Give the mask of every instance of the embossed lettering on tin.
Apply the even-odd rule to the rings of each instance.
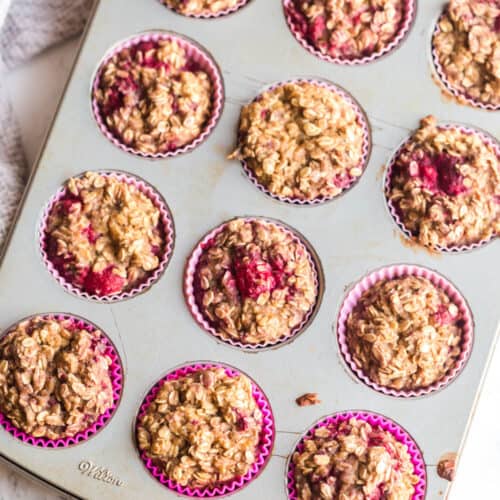
[[[78,469],[82,474],[95,480],[119,487],[123,486],[124,482],[118,478],[113,475],[109,469],[95,464],[89,460],[83,460],[78,464]]]

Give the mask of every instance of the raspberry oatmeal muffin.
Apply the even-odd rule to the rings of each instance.
[[[138,418],[137,427],[138,446],[145,457],[153,462],[167,478],[179,485],[193,488],[216,487],[246,475],[255,463],[263,429],[263,415],[252,393],[252,384],[249,378],[242,374],[230,376],[223,367],[206,367],[171,380],[164,381],[144,414]]]
[[[409,275],[404,277],[380,280],[364,292],[347,318],[346,331],[346,338],[350,353],[355,363],[371,381],[381,386],[406,391],[428,387],[444,378],[456,363],[462,351],[462,339],[465,322],[463,315],[458,307],[445,292],[437,287],[427,278]]]
[[[390,45],[401,31],[409,29],[407,25],[408,6],[411,2],[407,0],[288,0],[284,3],[296,34],[309,44],[322,55],[345,60],[354,60],[381,53]]]
[[[188,16],[213,16],[230,11],[233,11],[247,3],[248,0],[161,0],[165,5],[181,14]]]
[[[334,499],[351,500],[411,500],[415,492],[415,486],[420,480],[415,471],[411,456],[406,445],[396,439],[392,433],[360,419],[354,417],[339,423],[328,423],[315,429],[310,436],[303,440],[303,446],[293,454],[291,461],[294,467],[294,479],[298,500]]]
[[[31,436],[39,438],[57,439],[70,437],[89,428],[108,410],[113,406],[113,390],[110,372],[111,358],[105,354],[106,347],[100,330],[88,331],[77,326],[73,320],[64,320],[46,317],[34,317],[20,323],[0,340],[0,410],[15,426]]]
[[[200,63],[190,56],[189,51],[184,44],[174,38],[145,41],[136,41],[132,46],[121,49],[104,62],[99,71],[97,85],[94,89],[94,97],[99,117],[105,127],[116,139],[134,152],[151,156],[172,152],[195,141],[204,131],[211,115],[214,86],[210,76]]]
[[[496,108],[500,107],[500,2],[496,0],[451,0],[438,23],[438,29],[433,38],[433,44],[434,54],[447,83],[460,94],[477,102]]]
[[[498,235],[500,228],[500,172],[498,151],[478,133],[469,133],[457,127],[441,127],[433,116],[422,119],[420,128],[399,151],[388,177],[387,196],[405,229],[421,244],[431,248],[444,249],[480,243]]]
[[[257,182],[274,196],[310,202],[320,198],[331,199],[350,187],[362,174],[365,167],[366,130],[366,124],[362,121],[360,109],[337,89],[316,82],[298,81],[280,85],[265,92],[242,110],[240,119],[238,149],[229,157],[243,160]]]
[[[48,258],[61,276],[79,290],[98,297],[110,296],[131,290],[145,281],[160,265],[160,259],[166,251],[166,234],[160,220],[160,209],[136,186],[114,176],[88,172],[82,176],[69,179],[65,194],[53,204],[47,219],[45,231],[45,247]]]
[[[223,340],[249,345],[276,343],[296,333],[313,311],[318,295],[316,269],[306,248],[292,232],[275,223],[261,219],[236,219],[224,225],[209,242],[204,245],[194,272],[193,283],[194,297],[198,308],[205,320]]]

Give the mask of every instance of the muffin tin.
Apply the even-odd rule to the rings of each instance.
[[[276,424],[276,440],[271,460],[260,476],[233,498],[285,499],[286,460],[300,436],[320,417],[344,411],[371,411],[389,418],[405,429],[422,450],[427,470],[427,499],[442,498],[449,484],[435,474],[440,455],[460,450],[498,326],[499,287],[498,242],[456,255],[432,253],[407,243],[386,209],[382,171],[400,142],[417,126],[420,118],[431,113],[443,121],[465,123],[499,137],[500,131],[495,113],[459,105],[442,97],[439,87],[432,81],[431,34],[444,2],[418,2],[416,20],[406,40],[390,54],[366,65],[340,66],[318,59],[298,44],[288,29],[281,0],[253,0],[236,13],[215,19],[195,19],[177,15],[157,1],[104,0],[98,1],[66,92],[31,180],[0,268],[0,330],[28,315],[56,311],[78,315],[99,325],[117,347],[125,372],[122,399],[109,424],[90,441],[62,449],[41,449],[22,443],[5,431],[0,432],[1,458],[72,496],[90,498],[176,498],[176,494],[166,489],[144,469],[135,446],[133,423],[148,389],[164,374],[176,366],[199,359],[228,364],[248,374],[260,386],[271,404]],[[203,332],[192,318],[183,298],[183,274],[186,261],[197,242],[212,228],[236,216],[264,216],[284,222],[303,234],[319,257],[325,275],[322,305],[306,331],[290,344],[254,354],[226,346]],[[350,376],[345,368],[337,344],[335,324],[349,286],[381,266],[403,263],[421,265],[436,270],[453,283],[469,303],[475,323],[474,343],[468,364],[452,383],[440,391],[420,398],[396,398],[377,392]],[[154,287],[129,300],[102,304],[68,294],[47,272],[40,255],[37,233],[44,207],[66,179],[85,171],[117,169],[144,179],[161,193],[171,210],[176,230],[175,249],[168,267]],[[239,162],[225,160],[235,146],[240,108],[272,82],[301,78],[326,79],[346,89],[362,106],[370,121],[373,145],[369,165],[359,182],[345,195],[322,206],[302,207],[276,201],[258,190],[248,180]],[[207,49],[221,69],[225,88],[223,116],[206,141],[195,149],[173,158],[150,160],[121,151],[102,135],[92,115],[91,92],[95,72],[110,48],[132,36],[151,30],[165,30],[185,35]],[[305,392],[318,392],[322,404],[299,409],[294,399]]]

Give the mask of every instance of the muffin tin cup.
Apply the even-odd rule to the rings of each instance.
[[[418,482],[415,486],[415,490],[412,500],[424,500],[426,495],[427,483],[426,467],[421,450],[408,432],[399,425],[390,419],[374,412],[360,411],[355,410],[336,413],[322,418],[314,423],[309,430],[304,433],[297,442],[288,458],[286,468],[286,491],[288,500],[298,500],[299,498],[295,483],[295,467],[292,460],[293,455],[296,451],[303,452],[305,439],[311,438],[315,429],[332,425],[336,425],[354,418],[369,423],[372,427],[377,427],[386,431],[393,435],[397,441],[405,445],[411,458],[411,461],[414,466],[414,474],[419,478]]]
[[[77,287],[62,276],[56,268],[47,252],[48,238],[47,232],[48,218],[55,205],[69,192],[65,183],[50,200],[43,211],[38,230],[38,245],[43,262],[50,274],[64,290],[83,299],[103,303],[110,303],[128,299],[145,292],[159,280],[169,263],[173,252],[175,235],[173,218],[166,202],[157,190],[145,181],[135,176],[118,171],[96,171],[101,175],[119,180],[135,187],[149,198],[160,212],[160,222],[165,241],[163,250],[158,267],[148,275],[145,280],[126,292],[105,296],[100,296],[86,292]]]
[[[198,14],[184,14],[173,8],[166,5],[165,1],[161,0],[160,1],[165,7],[182,16],[191,18],[200,19],[214,19],[218,18],[223,17],[236,12],[248,4],[251,0],[242,0],[238,1],[236,5],[230,8],[219,11],[214,13],[206,12]]]
[[[320,59],[335,64],[352,66],[370,63],[392,52],[400,46],[410,31],[415,19],[417,10],[417,0],[405,0],[405,8],[403,18],[398,31],[393,40],[386,45],[381,51],[374,52],[369,55],[350,58],[334,57],[323,53],[315,47],[313,43],[308,40],[306,35],[300,30],[296,18],[302,15],[297,11],[296,4],[297,0],[283,0],[283,4],[284,12],[287,24],[294,37],[304,49]]]
[[[95,423],[88,428],[73,435],[75,436],[56,439],[51,439],[44,437],[36,437],[23,431],[14,425],[7,416],[0,412],[0,425],[14,437],[20,440],[26,444],[42,448],[65,448],[83,443],[99,432],[106,426],[113,416],[120,402],[123,388],[123,370],[120,358],[117,350],[111,341],[103,331],[95,325],[84,319],[71,314],[59,313],[50,313],[46,314],[32,315],[19,321],[4,331],[1,337],[9,334],[20,323],[29,320],[37,318],[63,320],[71,320],[72,326],[92,332],[97,330],[101,332],[101,338],[103,343],[106,347],[105,353],[111,360],[111,364],[109,370],[113,391],[113,405],[97,419]]]
[[[166,477],[158,466],[154,464],[152,459],[148,458],[145,452],[141,452],[137,446],[141,460],[148,471],[154,478],[167,488],[181,495],[194,498],[219,498],[227,496],[239,491],[247,486],[260,475],[265,468],[271,457],[275,439],[275,424],[271,406],[264,392],[249,376],[237,369],[227,364],[205,361],[198,361],[177,367],[159,380],[148,392],[141,405],[135,422],[134,429],[137,442],[137,430],[139,419],[143,417],[163,384],[167,381],[177,379],[203,369],[214,368],[223,368],[228,376],[234,377],[241,374],[250,379],[252,386],[252,394],[263,416],[263,425],[256,459],[250,470],[244,475],[217,486],[198,488],[183,487]]]
[[[362,169],[363,173],[358,177],[353,177],[349,186],[343,189],[339,194],[331,196],[322,196],[311,200],[281,196],[270,192],[268,188],[259,181],[245,159],[240,161],[246,174],[250,180],[256,187],[267,195],[281,202],[302,206],[310,206],[319,205],[336,199],[350,190],[357,184],[365,172],[369,161],[372,147],[371,131],[367,115],[354,97],[341,87],[326,80],[310,78],[300,78],[278,82],[264,88],[252,102],[255,102],[261,98],[263,93],[274,90],[287,84],[293,84],[308,83],[325,88],[339,95],[348,103],[352,106],[356,113],[358,124],[363,128],[363,152],[362,159],[358,167]]]
[[[385,395],[401,398],[412,398],[431,394],[446,387],[457,378],[464,368],[468,361],[473,347],[474,325],[472,313],[468,304],[458,289],[448,280],[436,272],[424,267],[404,264],[384,267],[372,272],[356,283],[347,294],[340,308],[337,320],[337,340],[342,359],[353,376],[367,386]],[[371,380],[367,374],[356,363],[351,354],[347,339],[347,321],[350,314],[354,309],[363,293],[368,290],[379,281],[406,277],[415,276],[428,279],[431,283],[444,292],[458,308],[464,319],[464,324],[462,333],[461,352],[455,363],[445,376],[427,387],[405,390],[399,390],[378,384]]]
[[[445,93],[452,96],[461,104],[465,104],[470,106],[488,111],[496,111],[500,110],[500,105],[495,105],[487,103],[484,103],[469,96],[466,92],[456,88],[448,79],[445,71],[439,60],[439,56],[434,46],[434,39],[441,31],[439,24],[447,10],[445,9],[436,22],[432,33],[431,46],[431,57],[434,67],[436,80],[438,84]]]
[[[416,240],[414,236],[406,227],[399,214],[396,206],[389,198],[393,172],[397,160],[407,145],[410,144],[413,138],[414,132],[411,136],[404,140],[392,156],[385,172],[384,181],[384,194],[388,211],[394,221],[398,227],[406,237],[407,239],[423,248],[428,248],[432,251],[444,253],[456,254],[470,251],[484,246],[497,238],[497,235],[492,235],[488,238],[466,245],[452,245],[447,247],[439,246],[430,248],[422,245]],[[491,136],[485,132],[459,124],[443,123],[438,126],[444,130],[455,129],[461,132],[469,135],[474,134],[480,137],[483,142],[491,147],[496,153],[500,162],[500,144]]]
[[[222,113],[224,102],[224,86],[221,72],[215,61],[203,47],[196,42],[182,35],[166,31],[154,31],[132,37],[116,45],[106,54],[99,67],[93,80],[91,99],[93,115],[101,132],[110,142],[123,151],[143,158],[156,159],[171,157],[190,151],[206,140],[217,124]],[[212,107],[210,115],[200,135],[187,145],[164,152],[154,153],[145,153],[124,144],[120,138],[115,136],[105,123],[105,119],[102,115],[95,94],[100,85],[101,75],[104,67],[112,57],[122,51],[143,42],[156,42],[165,40],[174,41],[187,52],[189,61],[197,63],[201,69],[208,74],[213,87],[212,92]]]
[[[316,301],[298,326],[293,329],[288,335],[277,340],[255,344],[248,344],[228,338],[216,330],[204,316],[197,303],[195,296],[195,288],[194,284],[196,271],[201,257],[204,251],[210,243],[231,221],[227,221],[210,231],[195,247],[187,261],[184,274],[184,295],[187,306],[196,323],[205,331],[220,341],[234,348],[251,352],[257,352],[278,347],[291,342],[305,330],[314,317],[320,305],[322,298],[322,270],[317,256],[312,248],[295,230],[278,221],[262,217],[242,217],[247,221],[260,221],[272,223],[288,234],[303,247],[306,252],[314,273],[316,290]]]

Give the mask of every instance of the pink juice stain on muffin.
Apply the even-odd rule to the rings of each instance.
[[[456,196],[467,191],[467,187],[463,184],[464,178],[457,169],[457,165],[462,159],[444,152],[433,156],[425,155],[421,160],[410,162],[409,171],[411,176],[420,178],[425,188],[437,193],[442,192],[449,196]]]
[[[457,316],[453,316],[450,312],[448,307],[441,305],[438,309],[438,311],[434,314],[434,318],[436,322],[440,325],[447,325],[451,324],[455,322],[457,318]]]
[[[85,278],[84,287],[87,292],[93,294],[100,296],[108,295],[120,292],[124,287],[126,282],[125,278],[119,276],[112,272],[115,266],[111,265],[99,272],[90,271]]]

